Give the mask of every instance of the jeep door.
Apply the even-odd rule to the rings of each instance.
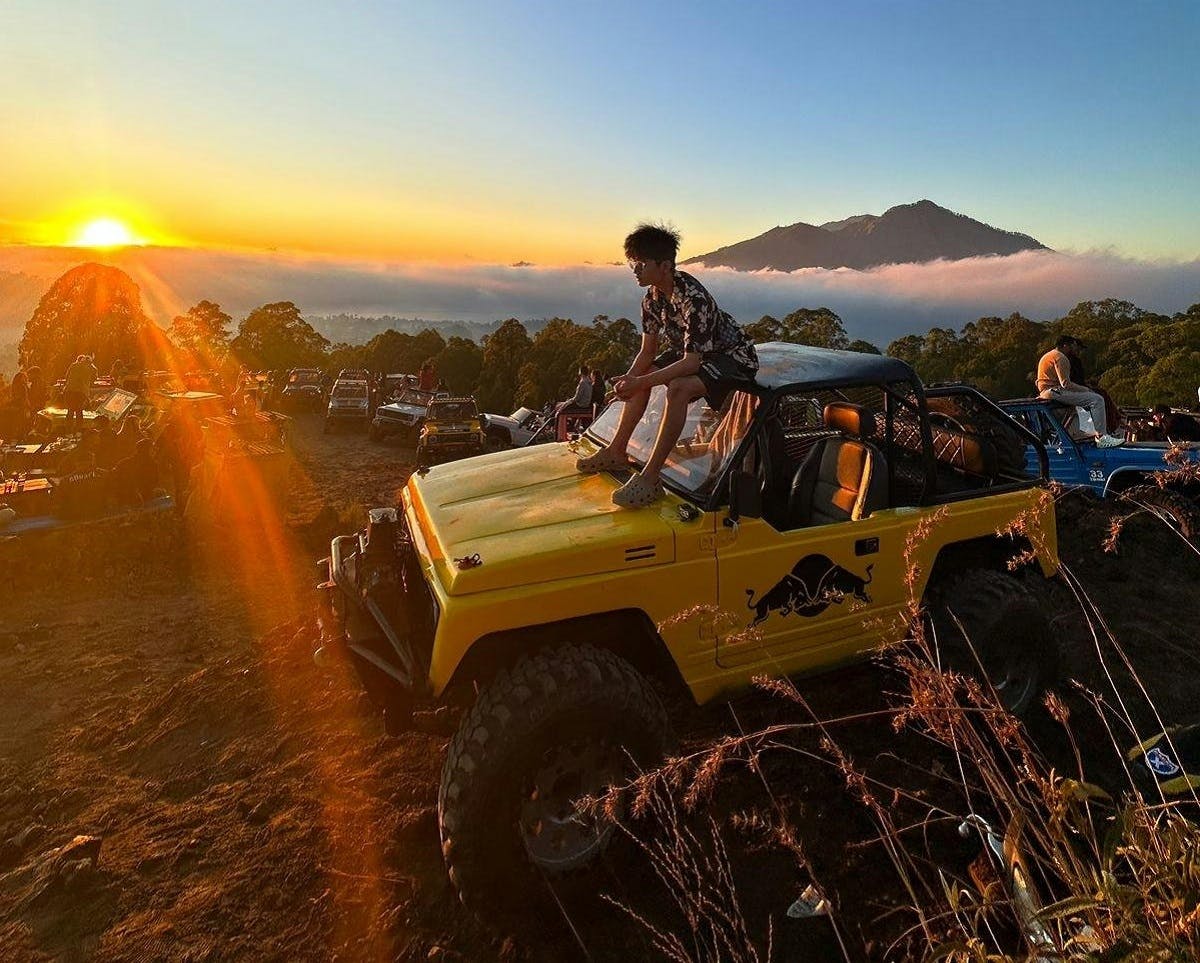
[[[763,519],[743,519],[736,529],[727,533],[718,548],[718,605],[733,628],[719,634],[716,649],[717,664],[725,669],[759,663],[763,672],[786,674],[819,669],[854,657],[904,627],[901,612],[907,601],[904,558],[905,541],[925,511],[916,508],[880,509],[867,518],[781,532]]]
[[[887,482],[885,499],[866,517],[827,524],[807,525],[779,510],[779,498],[789,501],[795,473],[815,447],[840,432],[826,427],[823,413],[828,402],[853,403],[875,412],[897,411],[902,403],[878,390],[857,389],[819,397],[781,399],[775,413],[764,419],[752,444],[764,453],[756,469],[763,478],[764,518],[742,519],[736,527],[727,527],[717,535],[719,628],[715,654],[718,666],[724,668],[756,666],[772,674],[810,671],[849,659],[887,638],[900,637],[907,598],[904,556],[907,537],[929,510],[916,508],[921,487],[904,488],[899,480],[901,468],[914,477],[924,473],[920,453],[906,453],[912,464],[887,466],[880,447],[875,446],[874,469]],[[905,413],[911,424],[920,414],[910,407]],[[876,417],[881,423],[897,414]]]

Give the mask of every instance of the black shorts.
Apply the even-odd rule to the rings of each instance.
[[[727,355],[716,353],[702,357],[701,368],[695,373],[705,386],[705,398],[710,408],[719,411],[732,391],[739,390],[746,390],[753,384],[755,372],[740,365]],[[653,363],[653,368],[660,369],[681,360],[682,354],[672,350],[666,350],[656,357]]]

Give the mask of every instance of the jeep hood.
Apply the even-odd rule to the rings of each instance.
[[[670,494],[649,508],[634,511],[616,508],[610,498],[618,483],[610,474],[582,475],[575,468],[576,455],[563,443],[500,452],[435,467],[425,475],[413,474],[405,490],[405,502],[443,587],[449,595],[461,595],[672,562],[675,554],[674,533],[669,520],[675,517],[679,500]],[[479,565],[455,563],[455,559],[470,559],[477,554]]]

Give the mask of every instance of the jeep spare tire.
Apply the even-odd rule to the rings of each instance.
[[[665,753],[669,730],[665,710],[646,678],[626,661],[605,650],[583,645],[572,645],[536,653],[497,675],[480,693],[451,742],[442,774],[438,805],[441,845],[449,875],[464,905],[483,919],[510,924],[528,920],[549,902],[556,879],[594,869],[618,830],[612,823],[577,812],[575,802],[584,796],[600,796],[608,786],[627,780],[638,768],[656,765]]]
[[[1058,651],[1047,615],[1019,579],[1007,573],[985,569],[974,569],[966,572],[935,593],[929,610],[943,664],[964,674],[985,677],[1003,708],[1020,718],[1029,714],[1037,704],[1041,693],[1054,682],[1058,666]]]

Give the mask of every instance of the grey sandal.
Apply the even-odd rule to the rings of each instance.
[[[639,508],[648,506],[663,496],[664,490],[660,483],[652,483],[640,474],[636,474],[612,494],[612,503],[620,507],[627,508]]]
[[[586,473],[592,473],[606,471],[622,470],[628,467],[627,457],[623,454],[618,454],[607,448],[602,448],[591,455],[578,458],[576,464],[577,470]]]

